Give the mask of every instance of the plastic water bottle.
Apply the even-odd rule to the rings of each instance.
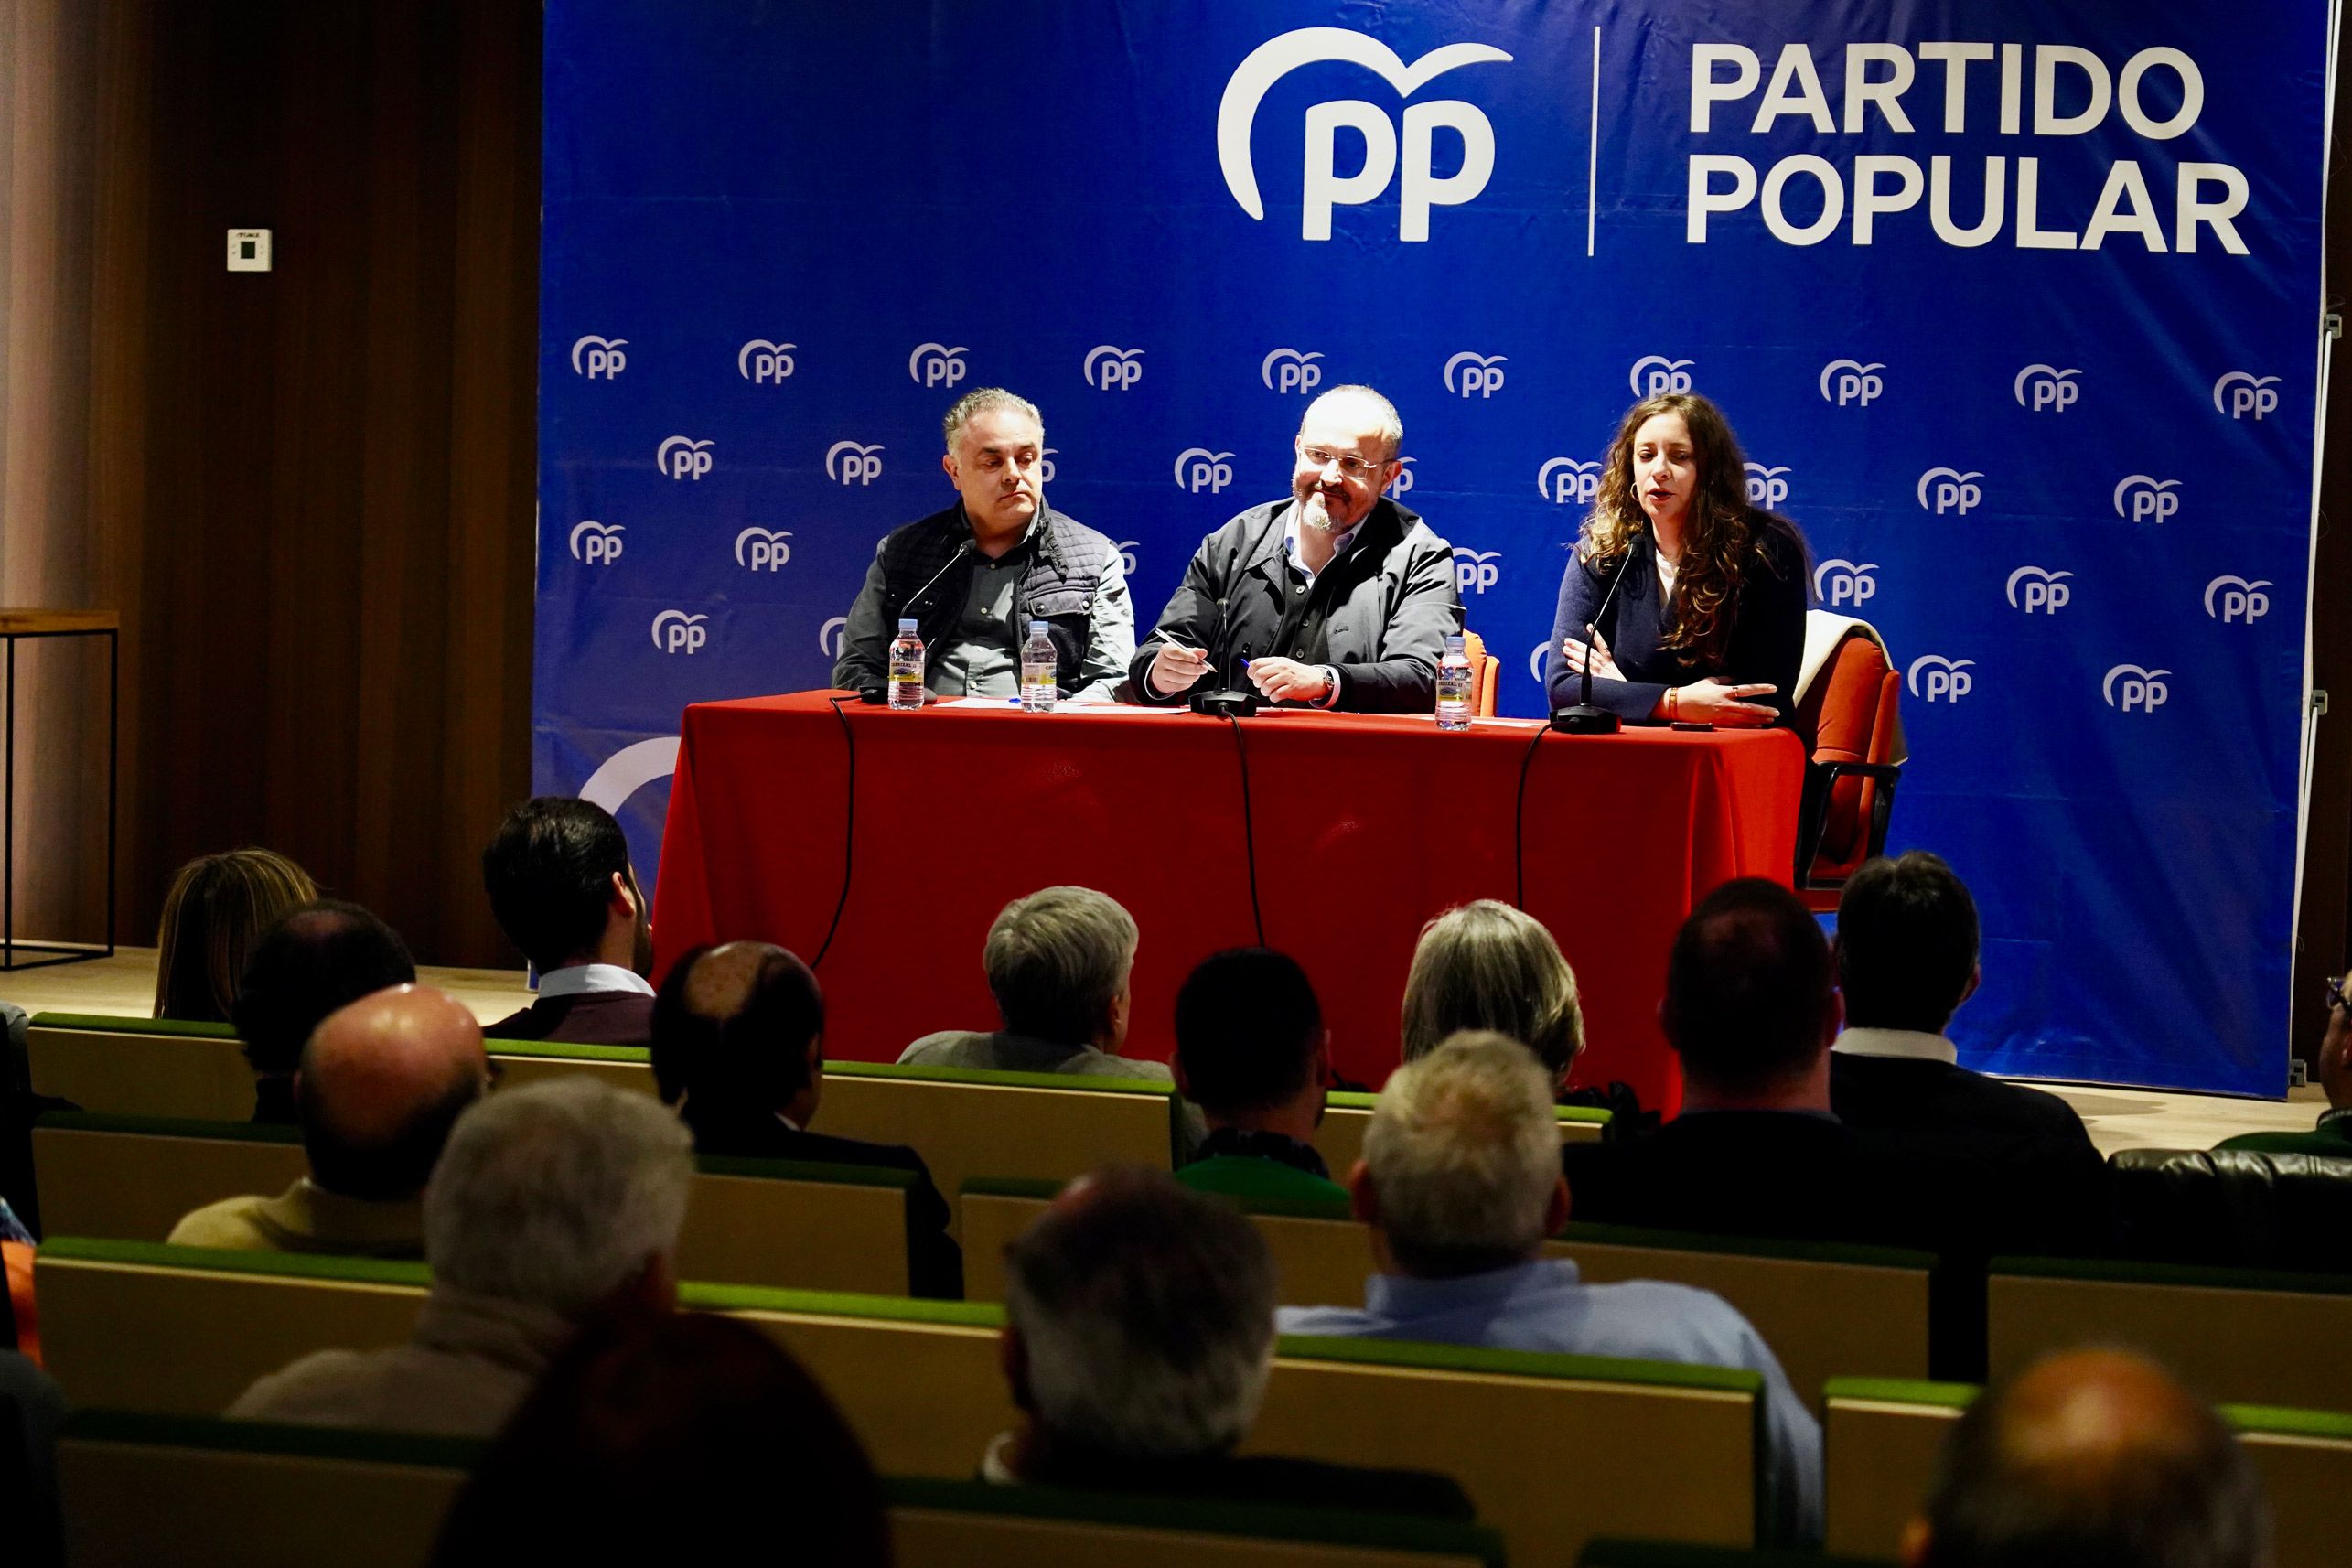
[[[1474,675],[1463,634],[1448,635],[1436,674],[1436,724],[1441,730],[1467,730],[1471,725]]]
[[[1058,697],[1058,656],[1047,629],[1047,622],[1033,618],[1028,624],[1028,635],[1021,652],[1021,694],[1023,710],[1033,713],[1053,712]]]
[[[897,710],[920,710],[925,697],[925,650],[914,618],[899,618],[897,634],[888,650],[887,706]]]

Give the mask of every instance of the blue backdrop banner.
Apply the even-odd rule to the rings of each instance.
[[[1455,548],[1469,622],[1505,660],[1504,712],[1534,714],[1555,592],[1615,422],[1638,394],[1691,387],[1721,403],[1746,447],[1750,491],[1806,531],[1819,606],[1878,626],[1902,671],[1909,754],[1892,844],[1939,849],[1974,887],[1985,922],[1984,987],[1954,1026],[1971,1064],[2008,1072],[2265,1094],[2283,1090],[2315,424],[2330,5],[2319,0],[2223,7],[2170,0],[1342,5],[1336,0],[1078,0],[985,7],[928,0],[792,6],[768,0],[552,0],[548,3],[534,779],[618,805],[650,886],[682,704],[826,684],[843,615],[883,532],[950,502],[938,421],[961,392],[1002,383],[1043,407],[1054,504],[1121,542],[1146,628],[1199,538],[1241,507],[1287,493],[1290,440],[1308,395],[1346,381],[1380,387],[1403,413],[1408,499]]]

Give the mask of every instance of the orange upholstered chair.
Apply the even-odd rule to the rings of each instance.
[[[1498,692],[1500,676],[1500,660],[1487,653],[1482,637],[1466,628],[1464,634],[1466,648],[1473,669],[1474,678],[1472,711],[1477,716],[1494,716],[1498,710]]]
[[[1795,725],[1809,743],[1810,758],[1800,814],[1795,886],[1810,909],[1834,911],[1844,881],[1866,860],[1883,852],[1901,763],[1898,705],[1901,681],[1874,628],[1814,612],[1822,631],[1836,639],[1813,677],[1799,692]]]

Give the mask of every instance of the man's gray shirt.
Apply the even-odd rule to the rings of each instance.
[[[1164,1083],[1172,1081],[1171,1070],[1163,1063],[1125,1058],[1086,1045],[1076,1046],[1005,1032],[947,1031],[926,1036],[908,1046],[898,1059],[899,1064],[1042,1073],[1061,1073],[1135,1079]]]

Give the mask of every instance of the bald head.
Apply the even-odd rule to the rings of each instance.
[[[1343,384],[1324,392],[1311,402],[1302,419],[1301,435],[1307,439],[1351,440],[1358,436],[1377,439],[1383,456],[1394,458],[1402,448],[1402,423],[1394,405],[1375,389],[1360,384]]]
[[[653,1014],[650,1046],[657,1083],[665,1101],[685,1103],[690,1122],[716,1114],[765,1117],[780,1111],[803,1122],[812,1101],[796,1114],[789,1108],[813,1092],[824,1014],[822,989],[809,967],[789,951],[765,942],[737,941],[690,951],[680,959],[659,991]]]
[[[345,1197],[376,1199],[412,1198],[422,1190],[456,1116],[488,1088],[488,1065],[480,1028],[470,1011],[450,995],[430,987],[404,984],[376,992],[329,1015],[314,1031],[303,1051],[297,1083],[302,1128],[315,1183]]]
[[[1978,1401],[1960,1423],[1945,1451],[1924,1520],[1915,1527],[1905,1555],[1913,1568],[2254,1568],[2268,1561],[2269,1521],[2259,1478],[2250,1461],[2219,1417],[2160,1368],[2138,1356],[2110,1349],[2051,1355]]]

